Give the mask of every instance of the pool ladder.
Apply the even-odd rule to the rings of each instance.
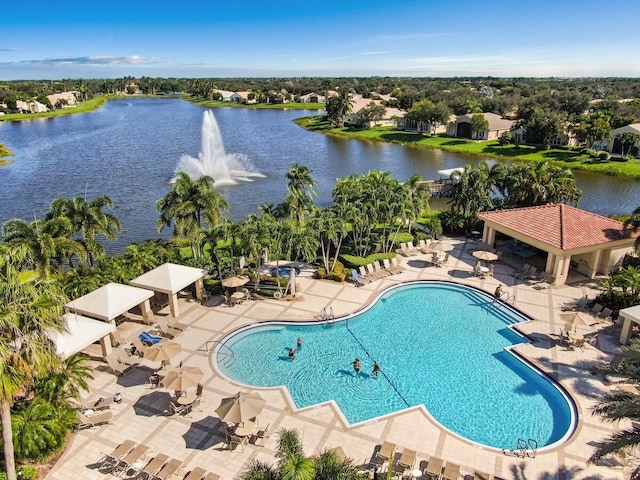
[[[236,359],[233,350],[231,349],[225,344],[220,341],[209,340],[205,344],[205,348],[207,352],[212,351],[212,345],[214,348],[216,344],[219,344],[221,348],[218,350],[217,357],[218,362],[228,368],[229,367],[234,364]]]
[[[323,322],[328,322],[335,319],[335,315],[332,307],[329,307],[329,311],[328,312],[326,306],[320,313],[315,316],[315,318]]]
[[[538,446],[537,440],[533,439],[526,439],[518,438],[516,447],[512,449],[503,449],[502,451],[504,455],[508,455],[525,458],[526,457],[535,458],[536,453]]]
[[[512,305],[515,301],[515,296],[514,294],[510,294],[507,292],[503,292],[499,297],[495,297],[492,303],[495,304],[500,300],[504,303],[507,303]]]

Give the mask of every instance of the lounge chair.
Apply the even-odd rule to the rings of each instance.
[[[388,271],[384,269],[378,260],[375,260],[372,265],[373,265],[374,270],[379,277],[382,278],[391,275],[391,272]]]
[[[447,462],[446,467],[445,465],[444,471],[441,478],[444,480],[458,480],[460,473],[460,466],[451,462]]]
[[[191,406],[189,405],[178,405],[170,401],[169,406],[169,412],[170,416],[177,415],[187,415],[190,411],[189,407]]]
[[[397,269],[392,266],[389,259],[383,259],[383,268],[388,272],[391,274],[395,274],[400,273],[400,270]]]
[[[380,449],[375,456],[374,462],[378,462],[382,464],[386,462],[392,463],[395,455],[396,449],[396,444],[386,441],[382,445]]]
[[[120,460],[133,449],[136,444],[134,441],[127,439],[117,446],[112,452],[107,454],[103,454],[103,457],[98,461],[99,469],[103,470],[107,470],[113,468],[118,462]]]
[[[185,480],[202,480],[203,478],[207,473],[203,468],[199,467],[195,467],[184,479]]]
[[[156,473],[153,477],[162,480],[167,480],[175,476],[179,471],[182,467],[183,463],[181,460],[176,459],[172,459],[164,465],[160,471]]]
[[[400,248],[396,249],[395,251],[400,254],[404,256],[409,256],[411,255],[409,251],[409,249],[406,243],[400,243]]]
[[[132,365],[127,365],[119,361],[114,351],[105,357],[105,359],[109,367],[117,377],[124,374],[130,369],[135,367]]]
[[[134,464],[143,458],[150,449],[147,445],[143,444],[139,444],[118,462],[114,467],[111,473],[117,476],[121,474],[126,472],[133,467]]]
[[[405,268],[399,264],[397,257],[393,257],[392,259],[391,257],[391,263],[392,267],[396,268],[399,272],[401,272],[405,270]]]
[[[135,355],[137,355],[141,357],[143,356],[145,351],[150,347],[142,343],[142,342],[139,337],[135,337],[131,342],[135,350]]]
[[[611,316],[613,312],[612,309],[608,308],[605,307],[597,316],[607,321],[612,321],[612,317]]]
[[[116,354],[118,360],[122,363],[131,367],[139,366],[139,362],[136,360],[130,355],[122,348],[115,348],[114,350]]]
[[[144,480],[151,478],[168,462],[169,458],[167,455],[161,453],[153,457],[140,471],[140,475]]]
[[[378,272],[374,268],[373,264],[367,264],[365,267],[368,273],[367,277],[372,279],[373,280],[377,280],[382,278],[382,275]]]
[[[230,450],[234,450],[239,446],[240,446],[244,447],[248,441],[248,437],[242,437],[235,435],[231,435],[228,439],[228,449]]]
[[[90,415],[87,414],[87,411],[83,412],[78,412],[78,417],[80,421],[77,426],[77,430],[85,429],[104,424],[108,424],[112,418],[113,414],[111,410],[104,410],[106,411],[97,412]]]
[[[360,266],[358,269],[358,271],[361,277],[366,279],[370,282],[374,280],[374,278],[369,274],[364,266]]]
[[[414,256],[420,253],[421,253],[421,251],[418,247],[414,246],[413,242],[411,241],[406,243],[409,256]]]
[[[416,460],[417,452],[411,449],[404,448],[401,455],[397,462],[398,473],[403,473],[408,470],[413,470]]]
[[[362,286],[371,282],[369,279],[361,277],[357,270],[353,269],[351,271],[351,277],[356,285],[358,286]]]
[[[473,476],[473,480],[492,480],[492,476],[488,474],[489,473],[475,471]]]
[[[160,342],[162,339],[162,337],[154,336],[147,332],[143,332],[139,335],[139,339],[142,341],[143,344],[150,346]]]
[[[517,278],[520,278],[528,274],[532,266],[527,263],[525,263],[522,269],[522,270],[519,271],[514,273],[513,276]]]
[[[158,319],[157,324],[157,330],[160,335],[164,337],[172,339],[182,334],[182,330],[177,329],[169,327],[168,323],[163,318],[162,320]]]
[[[601,313],[604,308],[604,306],[598,303],[596,303],[592,308],[588,310],[592,315],[596,316]]]
[[[431,457],[428,462],[426,467],[424,471],[425,476],[438,480],[442,476],[443,463],[444,463],[442,459],[435,457]]]
[[[220,475],[215,474],[211,472],[208,472],[205,476],[203,480],[221,480],[221,479]]]

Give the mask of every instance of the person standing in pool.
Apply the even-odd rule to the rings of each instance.
[[[355,373],[356,371],[356,376],[360,377],[361,363],[360,361],[357,357],[352,363]]]
[[[372,371],[375,377],[378,378],[379,373],[381,372],[381,368],[378,362],[376,361],[374,361],[373,367],[373,371]]]
[[[295,359],[296,349],[292,347],[289,350],[288,356],[291,361],[293,361]]]
[[[300,351],[303,343],[303,341],[301,337],[298,337],[297,340],[297,351]]]

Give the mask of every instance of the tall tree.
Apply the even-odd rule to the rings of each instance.
[[[477,113],[478,114],[473,114],[472,119],[471,126],[471,130],[477,140],[482,138],[489,128],[489,124],[487,120],[483,114]]]
[[[214,227],[222,218],[223,211],[228,210],[228,204],[213,188],[214,180],[208,176],[203,176],[193,181],[186,172],[178,172],[176,180],[171,190],[160,200],[156,204],[160,217],[157,223],[159,231],[173,223],[175,236],[189,239],[194,258],[198,258],[201,252],[198,246],[199,233],[205,219],[210,227]]]
[[[616,139],[620,142],[621,146],[621,152],[623,156],[629,155],[631,152],[633,147],[640,143],[640,135],[632,132],[623,132],[616,135]]]
[[[50,282],[32,271],[20,271],[16,266],[16,258],[21,253],[8,246],[0,245],[0,417],[7,479],[16,480],[12,426],[10,409],[16,397],[23,394],[30,388],[36,378],[44,374],[57,364],[58,357],[52,344],[47,335],[48,331],[62,331],[61,321],[62,307],[65,301],[56,283]]]
[[[311,175],[312,171],[308,167],[297,164],[292,164],[286,175],[287,184],[289,193],[287,198],[288,210],[292,219],[298,227],[303,227],[306,215],[310,212],[313,207],[313,198],[317,196],[317,192],[315,188],[318,183]]]
[[[640,207],[637,207],[632,213],[630,217],[624,221],[625,228],[631,228],[634,233],[640,230]],[[640,235],[635,242],[635,250],[640,253]]]
[[[113,202],[109,197],[102,195],[88,202],[82,197],[77,197],[73,199],[60,198],[53,201],[46,219],[52,219],[56,217],[67,217],[75,234],[80,234],[82,243],[87,253],[91,265],[94,265],[94,259],[102,258],[105,253],[104,247],[96,240],[97,235],[102,235],[109,240],[117,240],[117,235],[121,230],[121,225],[118,219],[113,215],[104,211],[105,208],[113,209]]]

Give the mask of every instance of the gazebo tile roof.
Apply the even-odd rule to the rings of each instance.
[[[486,212],[478,214],[481,219],[495,223],[556,248],[567,250],[605,244],[613,241],[636,237],[639,233],[633,234],[629,229],[625,229],[623,223],[612,219],[564,204],[549,204],[547,205]]]

